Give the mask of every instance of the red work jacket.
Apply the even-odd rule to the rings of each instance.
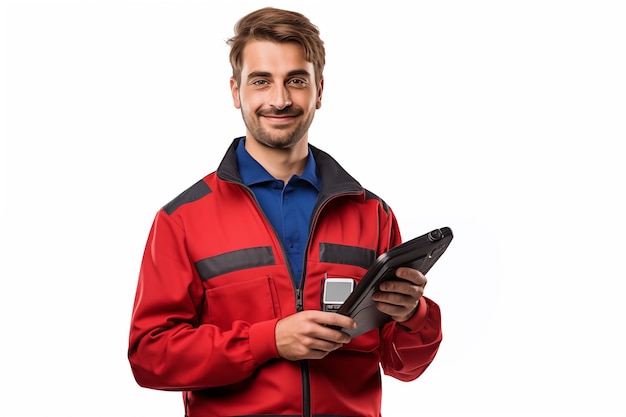
[[[413,319],[401,324],[393,322],[353,339],[349,344],[319,360],[289,361],[278,356],[275,340],[275,327],[278,320],[302,310],[320,310],[323,277],[348,277],[358,281],[378,255],[401,242],[398,226],[391,210],[381,199],[364,189],[329,155],[311,145],[322,182],[322,189],[313,212],[301,285],[295,286],[281,242],[249,189],[242,184],[236,166],[236,138],[215,172],[206,176],[157,212],[148,237],[140,271],[131,322],[128,355],[134,377],[139,385],[153,389],[182,391],[186,415],[190,417],[263,416],[342,416],[379,417],[381,405],[381,372],[404,381],[413,380],[423,373],[435,357],[441,340],[441,323],[439,307],[424,296]]]

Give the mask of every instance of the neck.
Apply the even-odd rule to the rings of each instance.
[[[282,148],[274,148],[263,145],[255,140],[248,137],[245,143],[245,147],[249,154],[267,170],[274,178],[283,180],[286,184],[293,175],[301,175],[305,169],[308,153],[308,144],[306,140],[302,140],[292,147],[286,149]]]

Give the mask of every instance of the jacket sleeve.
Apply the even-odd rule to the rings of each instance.
[[[381,330],[381,365],[384,373],[402,381],[410,381],[419,377],[428,367],[435,357],[442,339],[441,318],[439,306],[433,301],[422,295],[416,312],[410,320],[400,323],[393,321],[385,325]],[[399,228],[394,215],[390,210],[387,227],[387,231],[389,238],[389,247],[394,247],[402,243]]]
[[[204,289],[186,250],[184,229],[162,209],[156,216],[148,237],[141,265],[131,319],[128,356],[133,374],[138,384],[148,388],[167,390],[191,390],[226,385],[246,379],[262,364],[272,358],[278,357],[274,332],[277,319],[251,324],[238,320],[228,329],[221,329],[213,325],[200,324],[199,314],[204,298]]]
[[[382,346],[381,365],[385,374],[403,381],[410,381],[419,377],[427,368],[434,359],[442,339],[440,307],[427,297],[422,296],[418,305],[418,310],[410,320],[402,323],[392,322],[382,328]]]

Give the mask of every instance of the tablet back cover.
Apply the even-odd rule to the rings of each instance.
[[[450,227],[442,227],[405,242],[398,246],[379,256],[365,274],[359,283],[337,312],[351,317],[357,321],[358,325],[357,329],[341,329],[345,332],[355,337],[383,325],[392,320],[390,316],[378,310],[372,298],[372,294],[377,290],[380,283],[386,280],[395,279],[395,271],[398,267],[405,266],[414,268],[426,274],[446,250],[453,237]]]

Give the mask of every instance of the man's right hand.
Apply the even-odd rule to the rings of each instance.
[[[277,349],[281,357],[288,360],[319,359],[325,357],[328,353],[337,349],[350,342],[351,337],[342,331],[334,329],[328,326],[337,326],[341,328],[356,328],[356,321],[346,316],[335,313],[312,310],[306,310],[281,319],[277,322],[275,333]]]

